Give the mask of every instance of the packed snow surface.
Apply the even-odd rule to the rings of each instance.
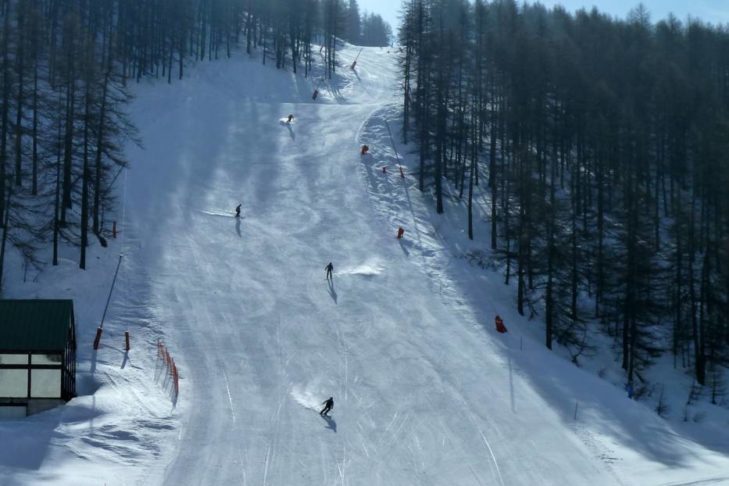
[[[68,296],[76,298],[80,339],[80,396],[65,407],[26,419],[0,422],[0,485],[116,485],[610,485],[729,484],[728,434],[713,434],[693,424],[679,429],[617,388],[548,351],[526,329],[539,325],[513,313],[513,292],[498,275],[452,256],[464,226],[428,211],[432,203],[417,190],[415,157],[404,148],[395,156],[389,134],[397,141],[398,70],[394,51],[365,47],[354,71],[348,68],[359,49],[345,46],[335,79],[321,83],[317,101],[310,99],[319,76],[308,78],[262,65],[238,53],[232,60],[198,64],[181,83],[149,83],[138,86],[131,116],[140,129],[144,147],[129,146],[131,167],[122,185],[119,238],[106,250],[95,248],[99,270],[78,273],[70,260],[16,291],[20,296]],[[181,371],[180,396],[174,403],[157,354],[157,339],[164,341]],[[99,352],[90,350],[119,252],[124,256]],[[319,417],[318,411],[327,397],[335,398],[331,418]],[[125,355],[120,337],[126,328],[132,331],[133,350]],[[494,314],[504,317],[509,334],[494,333]],[[333,283],[326,281],[324,267],[330,260],[334,266]],[[402,240],[394,238],[399,225],[407,229]],[[371,147],[368,156],[358,153],[363,142]],[[412,168],[399,175],[397,163]],[[233,215],[242,202],[241,219]]]

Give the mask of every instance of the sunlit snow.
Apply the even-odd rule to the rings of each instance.
[[[729,434],[696,423],[681,425],[663,419],[643,403],[630,400],[621,389],[545,349],[535,330],[541,325],[515,314],[513,289],[504,285],[502,276],[463,257],[488,248],[483,234],[474,244],[465,239],[462,211],[435,216],[431,201],[417,191],[415,147],[392,148],[390,133],[398,141],[398,69],[394,49],[365,48],[354,72],[348,68],[359,48],[344,46],[335,80],[321,84],[317,101],[311,95],[320,75],[308,79],[236,54],[232,60],[202,63],[188,69],[189,77],[171,85],[147,80],[136,87],[131,113],[145,147],[128,147],[131,168],[119,184],[119,237],[106,250],[94,247],[90,271],[77,271],[75,249],[65,249],[63,263],[23,282],[20,263],[11,267],[11,296],[75,298],[79,330],[79,396],[64,407],[25,419],[0,421],[0,484],[5,485],[500,485],[606,485],[729,484]],[[174,403],[156,351],[158,339],[166,343],[182,374],[179,400]],[[99,351],[93,354],[91,347],[119,253],[123,259]],[[331,419],[317,413],[327,397],[335,398]],[[499,313],[510,332],[496,334],[492,320]],[[132,333],[132,352],[123,353],[123,331]],[[335,265],[332,283],[326,281],[324,267],[330,260]],[[395,238],[398,225],[406,229],[402,241]],[[358,152],[364,142],[371,148],[365,157]],[[242,204],[241,218],[233,217],[236,205]]]

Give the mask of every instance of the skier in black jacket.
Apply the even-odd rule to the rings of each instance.
[[[320,412],[320,415],[328,417],[328,412],[332,410],[333,408],[333,397],[330,397],[325,401],[321,403],[325,406],[324,407]]]

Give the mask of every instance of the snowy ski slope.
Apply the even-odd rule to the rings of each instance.
[[[336,79],[321,86],[319,99],[312,101],[313,81],[243,59],[197,65],[185,80],[170,86],[152,83],[138,88],[132,113],[146,148],[129,148],[132,167],[125,180],[123,238],[116,243],[125,256],[108,323],[110,340],[131,325],[135,345],[126,364],[107,342],[97,358],[85,350],[81,372],[97,393],[76,399],[64,410],[40,415],[32,425],[16,423],[0,427],[1,434],[47,433],[40,456],[27,465],[19,458],[0,460],[0,484],[137,485],[614,485],[729,484],[726,438],[688,437],[610,385],[547,352],[519,329],[534,325],[513,314],[510,290],[495,276],[450,258],[438,225],[427,220],[429,202],[423,200],[410,176],[401,181],[392,164],[386,176],[377,171],[391,156],[386,121],[394,122],[398,80],[394,51],[365,47],[353,72],[347,68],[359,49],[345,46]],[[155,341],[164,338],[182,371],[181,395],[174,408],[156,374]],[[496,310],[505,318],[510,334],[496,334],[491,323]],[[317,414],[321,402],[333,395],[334,410],[328,421]],[[85,318],[85,337],[94,329],[97,308]],[[328,285],[323,266],[334,262],[333,286]],[[372,155],[361,159],[358,149],[362,142],[371,146]],[[406,225],[405,240],[395,240],[397,224]],[[232,218],[236,204],[242,203],[243,219]],[[296,117],[291,126],[279,123],[289,112]]]

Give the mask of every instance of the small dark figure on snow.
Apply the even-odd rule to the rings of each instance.
[[[397,233],[397,239],[402,239],[405,231],[404,228],[400,227],[399,226]]]
[[[315,89],[312,95],[312,99],[315,100],[317,99],[319,93],[318,89]]]
[[[495,324],[497,332],[502,333],[506,333],[507,331],[506,326],[505,328],[504,322],[500,315],[496,315],[495,320]]]
[[[235,211],[236,211],[235,217],[237,218],[240,218],[241,206],[241,204],[240,204],[236,207]]]
[[[293,120],[294,117],[293,114],[289,114],[287,119],[286,123],[290,124]]]
[[[330,263],[325,267],[326,272],[326,276],[327,280],[331,280],[332,278],[333,266],[332,262],[328,262]]]
[[[332,410],[333,408],[333,397],[330,397],[325,401],[321,403],[325,406],[324,407],[320,412],[321,417],[322,416],[327,416],[328,418],[328,412]]]

